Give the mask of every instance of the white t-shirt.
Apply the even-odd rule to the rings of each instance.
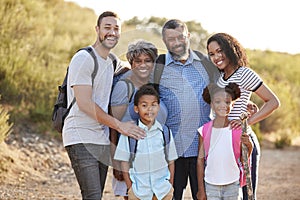
[[[81,143],[88,143],[106,145],[110,145],[109,136],[109,131],[108,127],[99,123],[95,120],[90,117],[80,110],[76,102],[71,109],[69,114],[66,119],[63,129],[62,137],[64,146]],[[67,82],[68,90],[68,102],[69,104],[73,101],[74,93],[72,86],[79,85],[92,85],[92,74],[94,70],[94,60],[90,54],[86,50],[81,50],[74,55],[70,63],[69,67],[68,84]],[[112,61],[109,57],[105,60],[97,54],[95,50],[93,49],[97,59],[98,63],[98,71],[95,77],[93,87],[93,92],[92,97],[94,102],[106,112],[108,112],[108,107],[109,101],[112,85],[114,70],[113,69]]]
[[[232,140],[232,131],[229,127],[219,128],[214,128],[213,126],[210,140],[210,144],[208,156],[206,161],[206,165],[205,170],[204,179],[207,183],[217,185],[224,185],[232,183],[239,180],[240,175],[240,171],[236,162],[233,149]],[[202,126],[198,130],[198,131],[202,137]]]

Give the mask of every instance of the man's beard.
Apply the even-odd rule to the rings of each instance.
[[[171,51],[169,51],[172,56],[174,60],[178,61],[183,60],[187,60],[189,55],[189,44],[185,44],[187,45],[180,45],[183,46],[183,51],[179,54],[177,54]]]
[[[103,37],[103,40],[99,35],[98,39],[99,37],[99,41],[102,45],[104,47],[108,49],[112,49],[113,48],[117,45],[118,41],[118,39],[117,39],[115,44],[112,46],[108,46],[105,42],[106,38],[110,36],[108,35],[107,35]]]
[[[172,56],[174,60],[179,61],[183,60],[187,60],[189,55],[188,50],[185,51],[181,54],[180,55],[173,53],[175,52],[170,52],[170,53]]]

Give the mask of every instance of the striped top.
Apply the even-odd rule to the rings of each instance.
[[[224,78],[224,72],[222,72],[220,77],[217,82],[217,85],[224,88],[229,83],[235,83],[240,86],[239,87],[241,91],[241,95],[239,99],[236,100],[231,111],[229,115],[229,120],[238,119],[243,112],[247,112],[247,105],[250,99],[252,92],[254,92],[261,86],[263,82],[259,75],[251,69],[246,67],[239,67],[229,78],[225,79]]]

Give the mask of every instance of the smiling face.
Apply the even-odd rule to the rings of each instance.
[[[154,62],[149,54],[141,53],[140,55],[133,59],[131,67],[132,67],[132,71],[135,75],[137,77],[142,80],[148,80],[150,75],[152,71],[154,66]]]
[[[139,113],[139,115],[141,120],[146,126],[151,127],[153,124],[158,113],[160,107],[159,104],[157,97],[153,95],[142,95],[139,99],[138,104],[139,105],[135,106],[134,107],[135,112]]]
[[[223,90],[216,92],[213,96],[211,103],[211,107],[214,111],[216,115],[216,117],[227,117],[230,112],[232,107],[233,101],[231,95],[226,92],[224,91],[226,90]]]
[[[209,43],[207,48],[208,50],[208,54],[210,58],[210,59],[218,68],[218,69],[222,70],[226,70],[227,67],[230,67],[230,61],[226,56],[224,52],[220,46],[216,41],[213,41]]]
[[[175,61],[176,60],[186,60],[188,57],[188,51],[190,46],[189,39],[189,33],[181,27],[177,27],[176,29],[166,29],[163,35],[163,40],[168,50],[172,55]]]
[[[118,18],[110,16],[103,18],[99,26],[96,26],[96,31],[98,35],[98,39],[101,44],[106,48],[111,49],[115,47],[120,37],[121,29],[121,22]]]

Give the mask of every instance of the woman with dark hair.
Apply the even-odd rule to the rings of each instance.
[[[146,84],[149,82],[149,78],[154,66],[154,62],[158,54],[158,51],[154,44],[144,40],[138,40],[128,45],[128,49],[126,55],[128,61],[131,66],[131,70],[125,73],[116,84],[113,89],[111,97],[111,114],[118,119],[124,122],[127,121],[134,121],[138,119],[139,115],[134,112],[134,104],[133,100],[136,92],[141,86]],[[114,194],[118,196],[124,196],[124,199],[127,199],[127,193],[126,195],[127,187],[125,181],[124,181],[119,161],[113,160],[114,173],[113,182],[113,186]],[[167,115],[167,110],[164,104],[160,103],[160,108],[157,119],[161,124],[165,123]],[[118,133],[111,129],[112,155],[114,155],[115,149],[118,142]]]
[[[241,125],[240,117],[242,113],[247,112],[247,106],[253,91],[264,103],[262,107],[257,112],[253,114],[247,119],[247,123],[250,125],[257,123],[266,118],[276,109],[280,106],[280,101],[271,89],[263,81],[256,72],[249,68],[249,66],[245,50],[239,42],[235,38],[228,34],[224,33],[217,33],[210,37],[207,42],[207,49],[209,58],[221,72],[221,75],[217,82],[220,87],[225,87],[229,82],[239,85],[241,92],[241,96],[234,104],[233,108],[228,117],[229,117],[232,128],[234,128]],[[251,161],[252,165],[251,172],[252,178],[253,194],[255,200],[256,198],[256,192],[258,171],[258,167],[260,152],[260,148],[258,140],[255,133],[252,130],[249,125],[247,131],[251,138],[254,144]],[[244,199],[247,199],[246,191],[244,186],[243,190],[244,194]]]

